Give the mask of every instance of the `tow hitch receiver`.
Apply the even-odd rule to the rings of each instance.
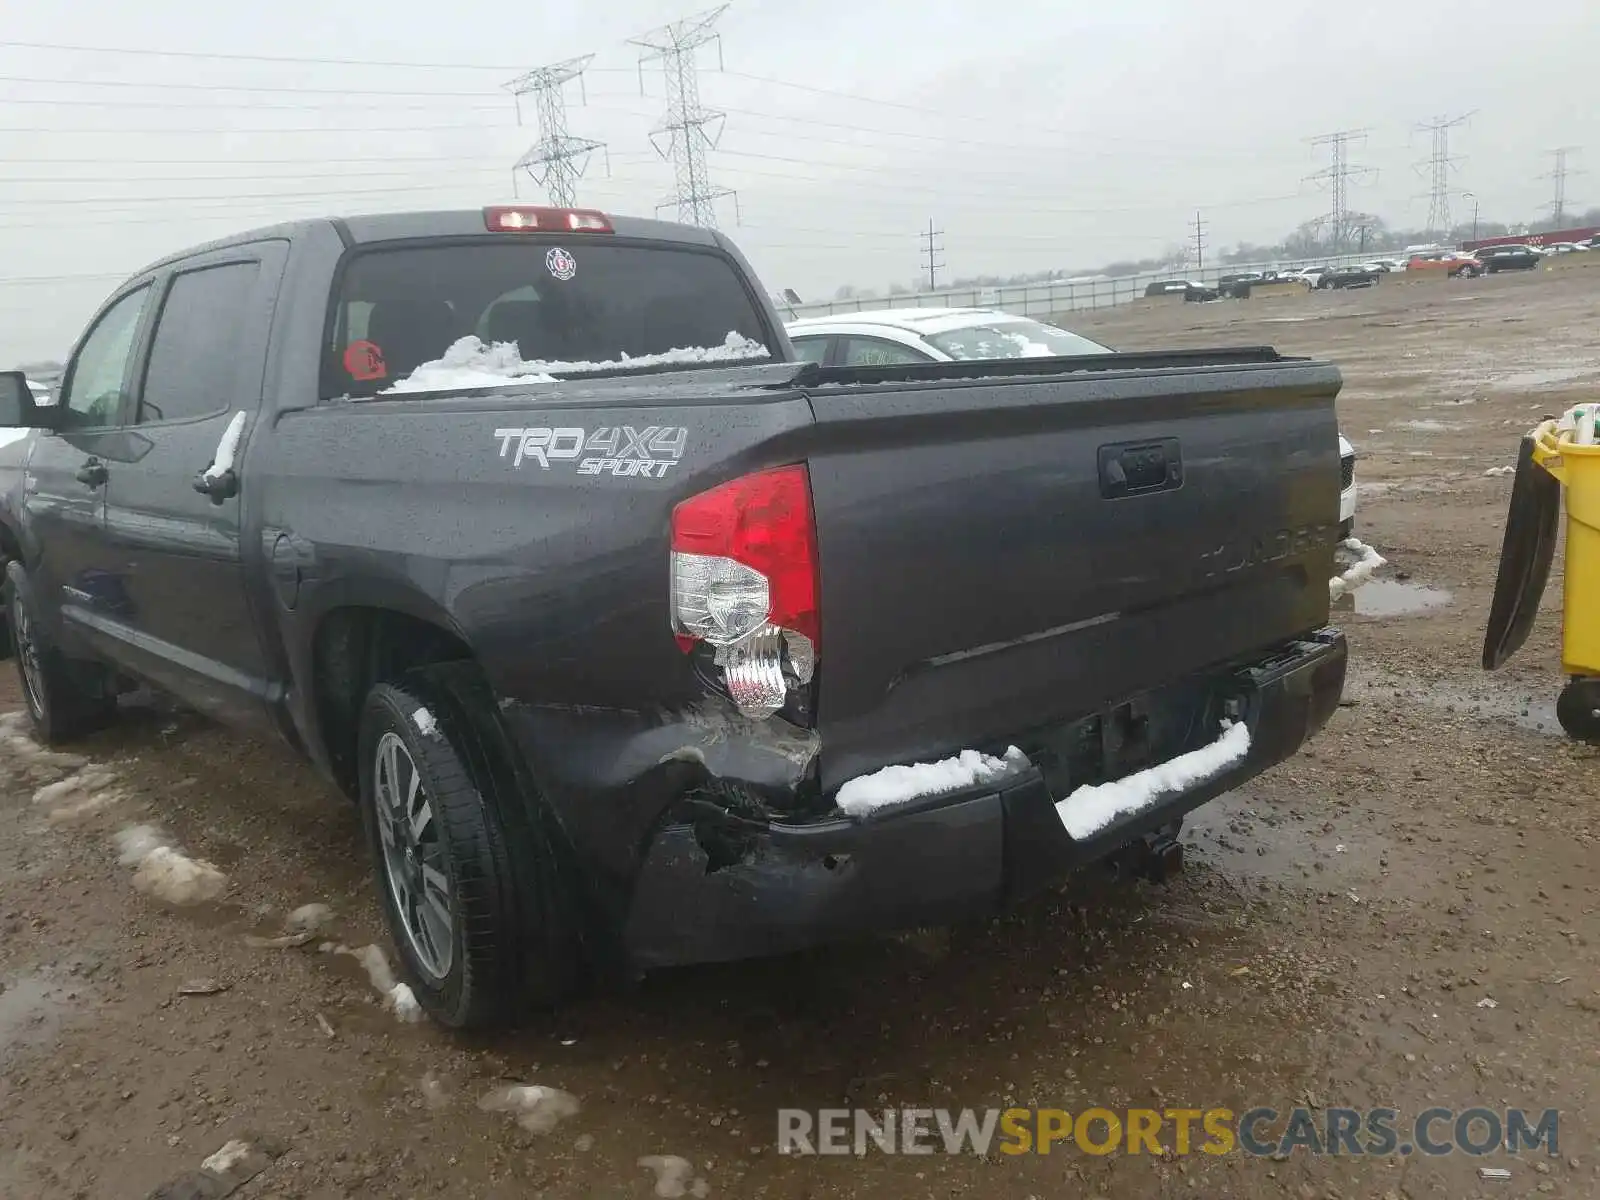
[[[1161,830],[1136,839],[1111,856],[1108,861],[1117,878],[1142,878],[1155,883],[1165,883],[1182,871],[1184,856],[1183,844],[1172,831]]]

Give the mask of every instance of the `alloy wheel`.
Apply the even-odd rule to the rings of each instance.
[[[386,880],[411,950],[422,968],[435,979],[447,977],[454,960],[455,904],[445,846],[427,787],[412,756],[399,734],[385,731],[376,745],[373,779],[376,820],[382,847]]]

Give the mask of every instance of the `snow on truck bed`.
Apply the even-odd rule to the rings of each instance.
[[[749,361],[770,358],[770,351],[762,344],[730,330],[721,346],[676,348],[657,354],[633,357],[623,354],[618,360],[600,361],[523,360],[516,343],[485,343],[471,334],[458,340],[449,347],[441,358],[424,363],[380,394],[454,390],[553,382],[560,376],[626,369]]]

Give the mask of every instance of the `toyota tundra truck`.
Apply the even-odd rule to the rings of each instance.
[[[716,231],[581,210],[505,207],[299,221],[214,242],[155,263],[116,288],[75,347],[54,404],[36,405],[20,376],[0,376],[0,427],[26,431],[16,479],[0,480],[0,551],[27,715],[44,742],[61,743],[112,720],[119,695],[143,683],[225,723],[277,736],[320,768],[358,807],[383,908],[408,982],[437,1021],[458,1029],[507,1020],[612,973],[784,952],[867,931],[940,924],[990,913],[1130,847],[1167,841],[1185,813],[1295,753],[1340,701],[1347,643],[1328,623],[1341,494],[1336,367],[1254,348],[848,367],[799,362],[765,291],[730,240]]]

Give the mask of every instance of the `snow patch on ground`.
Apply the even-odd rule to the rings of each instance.
[[[494,1090],[481,1097],[477,1106],[483,1111],[515,1114],[518,1126],[532,1133],[543,1134],[550,1132],[561,1121],[579,1113],[581,1106],[576,1096],[560,1089],[541,1085],[513,1085]]]
[[[245,940],[248,945],[260,948],[286,948],[302,946],[310,942],[331,919],[334,913],[327,904],[311,903],[299,907],[288,914],[283,923],[283,931],[279,936],[267,937],[247,935]]]
[[[472,334],[453,343],[439,359],[421,364],[412,373],[379,394],[453,390],[553,382],[557,377],[623,369],[754,361],[770,358],[770,353],[764,345],[730,330],[720,346],[676,348],[662,353],[600,362],[522,359],[516,342],[486,344]]]
[[[380,995],[383,1006],[404,1023],[416,1023],[422,1019],[423,1013],[413,991],[408,984],[397,981],[383,950],[374,943],[355,949],[341,945],[329,946],[330,952],[352,957],[363,966],[373,987]]]
[[[1504,465],[1487,468],[1484,472],[1484,477],[1500,477],[1511,476],[1515,474],[1516,468],[1514,465]]]
[[[0,749],[17,766],[28,781],[36,783],[47,783],[88,766],[89,760],[82,756],[55,752],[40,745],[31,735],[31,722],[26,713],[16,712],[0,717]]]
[[[121,793],[111,788],[118,778],[114,773],[102,769],[86,768],[66,778],[39,788],[33,795],[34,805],[48,808],[47,819],[52,823],[75,819],[104,808],[122,799]]]
[[[227,877],[208,861],[192,859],[173,847],[161,832],[149,825],[138,825],[119,831],[115,838],[121,865],[135,867],[132,882],[136,891],[171,904],[184,905],[208,902],[217,899],[226,889]]]
[[[700,1199],[709,1195],[709,1186],[704,1179],[695,1176],[693,1164],[678,1155],[649,1155],[638,1158],[638,1165],[652,1171],[656,1178],[654,1194],[667,1200],[673,1200],[690,1195]]]
[[[1055,806],[1066,832],[1076,839],[1089,838],[1122,817],[1144,810],[1162,798],[1213,778],[1245,759],[1251,743],[1249,728],[1243,724],[1224,722],[1223,732],[1215,742],[1119,780],[1077,788]]]
[[[974,750],[965,750],[956,756],[935,762],[890,766],[873,773],[847,781],[838,791],[836,805],[850,817],[862,818],[882,808],[904,804],[922,797],[946,793],[982,783],[992,782],[1027,767],[1030,761],[1018,748],[1010,747],[1003,758],[984,754]]]
[[[1373,574],[1388,562],[1374,548],[1353,537],[1344,541],[1342,545],[1357,555],[1357,561],[1341,575],[1330,580],[1330,600],[1334,600],[1360,587],[1371,578]]]

